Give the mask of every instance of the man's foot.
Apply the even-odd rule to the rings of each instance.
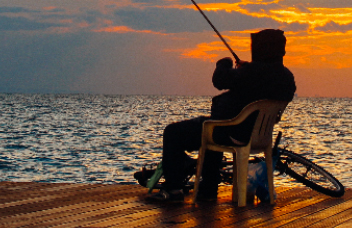
[[[213,184],[211,185],[207,184],[203,182],[200,183],[199,191],[197,195],[197,200],[204,201],[216,201],[217,199],[217,197],[218,185]]]
[[[197,200],[204,201],[216,201],[217,199],[217,192],[211,192],[201,191],[201,189],[197,195]]]
[[[178,190],[170,190],[168,191],[164,189],[161,189],[159,192],[147,197],[147,199],[151,200],[167,202],[183,202],[184,200],[184,196],[183,191],[182,189]]]

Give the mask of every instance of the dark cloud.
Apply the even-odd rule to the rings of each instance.
[[[331,32],[344,32],[351,31],[352,29],[352,23],[345,25],[341,25],[336,23],[332,21],[321,27],[317,27],[314,29],[318,31]]]
[[[249,10],[251,12],[269,12],[267,11],[272,10],[280,9],[283,7],[278,4],[274,3],[270,4],[266,4],[268,5],[260,4],[250,4],[242,5],[241,8]]]
[[[99,23],[98,23],[100,19],[109,20],[113,20],[114,16],[106,14],[104,14],[101,12],[97,10],[81,10],[79,13],[73,14],[58,13],[44,14],[37,15],[36,18],[38,18],[38,20],[54,22],[60,20],[70,19],[73,23],[72,25],[77,24],[84,22],[88,23],[90,25],[89,28],[97,28],[95,27],[100,26]]]
[[[144,10],[133,8],[123,9],[115,11],[115,15],[121,24],[126,25],[139,30],[146,30],[161,31],[169,33],[188,32],[200,32],[206,30],[212,30],[212,29],[199,12],[191,9],[168,9],[148,8]],[[223,10],[206,12],[206,15],[219,30],[225,30],[238,31],[266,27],[277,27],[281,24],[269,18],[256,18],[236,12],[232,12],[230,13]]]
[[[55,24],[56,20],[70,19],[75,23],[79,23],[86,22],[90,25],[89,28],[97,28],[103,20],[110,20],[114,21],[114,25],[128,26],[137,30],[149,30],[168,33],[191,32],[199,32],[212,30],[212,29],[197,10],[193,9],[160,8],[154,7],[148,7],[141,9],[132,7],[118,8],[113,15],[109,14],[105,14],[97,10],[89,10],[86,8],[82,8],[75,14],[66,14],[62,8],[55,8],[44,13],[36,13],[35,20],[31,20],[24,17],[3,17],[0,21],[0,30],[9,30],[13,31],[26,30],[43,30],[50,27],[57,26],[63,26],[60,24]],[[276,28],[284,26],[289,27],[284,23],[278,22],[270,18],[258,18],[236,12],[227,12],[224,10],[216,11],[205,11],[206,14],[216,27],[221,31],[239,31],[253,29],[258,29],[271,27]],[[260,5],[252,5],[242,6],[254,12],[262,9],[266,10],[279,8],[280,6],[276,4]],[[2,7],[2,12],[30,12],[30,9],[19,7]],[[155,4],[155,1],[141,0],[136,0],[135,2],[151,3]],[[202,4],[215,1],[201,1]],[[174,0],[166,3],[177,3]],[[160,3],[165,3],[165,1],[160,1]],[[191,4],[190,0],[187,4]],[[227,1],[233,3],[235,1]]]
[[[300,12],[307,13],[311,13],[311,11],[303,4],[305,3],[299,3],[301,4],[296,4],[294,7],[298,9],[299,9]]]
[[[195,27],[192,23],[199,15],[196,15],[193,10],[188,9],[184,10],[172,9],[168,9],[148,8],[144,10],[139,9],[135,8],[127,8],[115,11],[115,14],[120,21],[121,25],[126,25],[139,30],[145,30],[162,31],[170,33],[183,32],[187,31],[194,32],[203,30],[205,28],[203,25],[201,30]]]
[[[281,30],[286,31],[291,31],[295,32],[306,31],[309,29],[309,25],[307,24],[295,23],[291,23],[289,24],[285,24],[279,27]]]
[[[240,6],[244,9],[250,10],[248,11],[250,12],[259,12],[257,13],[264,12],[268,12],[271,10],[272,10],[286,9],[285,3],[287,3],[282,1],[278,3],[262,4],[248,4]],[[297,10],[298,8],[300,12],[310,13],[310,10],[304,4],[300,3],[293,5]]]
[[[40,14],[42,15],[37,15],[37,18],[40,19],[44,20],[49,19],[54,19],[52,20],[58,19],[56,20],[69,19],[74,19],[78,18],[78,15],[62,14]]]
[[[156,0],[132,0],[133,3],[141,3],[155,5],[173,5],[177,4],[181,5],[185,5],[194,4],[190,1],[192,0],[182,0],[174,1]],[[219,1],[213,0],[196,0],[194,1],[198,4],[213,3],[219,3]],[[222,0],[221,3],[234,3],[241,2],[241,0]],[[272,1],[270,0],[265,0],[268,1]]]
[[[132,0],[132,3],[153,3],[154,4],[161,3],[164,1],[162,0]]]
[[[28,92],[35,93],[40,92],[44,93],[59,92],[71,92],[71,84],[75,82],[80,75],[87,70],[87,66],[94,64],[94,54],[83,48],[89,38],[89,34],[54,34],[48,35],[38,34],[34,35],[16,34],[11,33],[11,40],[8,32],[3,32],[0,36],[0,47],[1,51],[0,60],[0,92]]]
[[[62,13],[67,11],[63,8],[53,8],[55,9],[47,10],[46,11],[46,12],[55,13]]]
[[[100,18],[102,18],[107,17],[99,11],[95,10],[88,10],[86,11],[80,15],[76,15],[77,19],[85,21],[88,23],[93,23],[98,22],[96,21]]]
[[[107,5],[104,7],[109,9],[110,8],[116,8],[116,5]]]
[[[224,0],[220,1],[214,0],[196,0],[194,1],[198,4],[213,3],[233,3],[231,4],[241,2],[241,0]],[[192,0],[185,0],[187,1],[181,0],[178,1],[183,2],[194,4],[190,1]]]
[[[24,13],[31,12],[40,12],[38,11],[29,9],[21,7],[0,7],[0,13],[21,13],[26,12]]]
[[[142,33],[128,33],[122,34],[108,33],[44,34],[40,35],[14,34],[10,40],[8,34],[1,33],[0,38],[0,49],[2,53],[0,57],[0,92],[41,93],[80,93],[123,94],[197,94],[197,91],[208,95],[212,88],[210,73],[215,65],[196,59],[178,59],[178,53],[170,52],[163,52],[163,49],[172,47],[176,45],[183,46],[184,41],[179,39],[173,40],[165,36],[158,36]],[[209,83],[204,83],[204,75],[208,75]],[[202,65],[195,68],[198,62]],[[200,87],[196,91],[194,87]],[[194,81],[190,84],[189,80]]]
[[[298,0],[283,0],[285,1],[280,1],[280,5],[281,4],[289,6],[304,5],[307,7],[312,7],[321,8],[319,7],[326,8],[350,8],[352,5],[351,0],[304,0],[306,1]]]
[[[12,17],[0,16],[0,31],[7,31],[32,30],[44,30],[51,27],[56,27],[61,26],[61,24],[49,23],[38,22],[24,17]]]

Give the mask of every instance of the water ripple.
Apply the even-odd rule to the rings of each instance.
[[[211,97],[203,96],[129,96],[88,95],[78,94],[70,95],[8,94],[0,94],[0,167],[1,181],[30,181],[53,182],[100,183],[136,183],[132,174],[148,162],[159,162],[162,154],[162,138],[163,130],[169,123],[209,114]],[[274,133],[282,130],[284,138],[281,145],[288,145],[289,149],[304,156],[322,166],[337,177],[345,186],[352,187],[351,175],[352,171],[352,154],[351,150],[352,132],[352,110],[351,99],[319,98],[297,98],[288,106]],[[285,177],[276,178],[276,185],[296,185],[298,184]]]

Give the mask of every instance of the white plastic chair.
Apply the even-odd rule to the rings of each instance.
[[[274,203],[273,165],[272,156],[272,135],[274,126],[281,118],[281,116],[288,103],[287,101],[265,100],[260,100],[247,105],[235,118],[228,120],[208,120],[203,123],[202,141],[197,164],[197,170],[194,189],[193,202],[194,204],[196,201],[203,165],[205,153],[206,150],[210,150],[220,152],[229,152],[233,153],[233,189],[232,198],[233,202],[238,202],[238,206],[242,207],[246,206],[247,188],[247,180],[249,155],[264,152],[267,171],[270,199],[270,204]],[[249,143],[244,146],[229,146],[219,145],[214,142],[212,137],[214,128],[217,126],[226,126],[237,125],[241,123],[252,113],[258,111],[259,111],[251,136]]]

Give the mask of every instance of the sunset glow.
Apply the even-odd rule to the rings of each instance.
[[[4,91],[20,91],[18,81],[25,82],[24,75],[33,78],[42,78],[43,86],[33,84],[33,90],[45,88],[55,83],[47,81],[47,75],[55,75],[74,84],[69,87],[74,91],[98,91],[112,93],[146,93],[197,94],[216,93],[208,77],[212,72],[215,62],[220,58],[232,55],[191,1],[177,0],[138,1],[128,0],[88,0],[82,1],[60,0],[5,0],[0,2],[0,29],[2,33],[0,47],[8,57],[3,81],[0,82]],[[352,14],[352,5],[349,1],[313,0],[274,0],[208,1],[196,0],[199,6],[209,18],[238,56],[244,60],[251,60],[251,45],[250,34],[266,28],[282,29],[287,37],[286,54],[283,62],[295,75],[298,86],[298,94],[304,96],[345,96],[352,97]],[[29,83],[23,83],[23,87],[26,91]],[[106,75],[103,81],[97,75]],[[331,83],[332,73],[336,79]],[[203,85],[195,88],[192,84]]]
[[[300,8],[282,6],[282,9],[262,10],[259,12],[252,12],[247,9],[241,8],[248,4],[253,4],[253,1],[243,1],[235,4],[221,3],[201,4],[205,11],[216,11],[223,10],[227,12],[239,12],[253,17],[262,18],[270,18],[276,21],[289,24],[294,23],[305,24],[309,27],[306,31],[292,32],[285,32],[288,39],[286,65],[291,66],[297,66],[307,68],[348,68],[352,66],[352,25],[349,30],[345,30],[339,31],[339,26],[352,24],[352,8],[317,8],[307,7],[306,12],[302,12]],[[220,50],[227,51],[227,49],[217,47],[222,44],[220,41],[207,44],[199,45],[192,50],[186,50],[183,55],[189,57],[200,58],[206,61],[208,60],[215,61],[219,55],[212,53]],[[234,47],[239,52],[238,48],[245,43],[248,47],[251,41],[238,36],[227,36],[230,46]],[[270,3],[255,3],[266,5],[273,3],[279,3],[279,1],[274,1]],[[326,31],[321,31],[319,27],[327,26]],[[254,31],[248,31],[249,34]]]
[[[352,8],[340,9],[315,8],[308,8],[309,12],[300,12],[293,8],[289,8],[285,10],[273,10],[269,12],[273,14],[271,17],[276,20],[283,22],[291,23],[295,22],[309,24],[313,28],[326,25],[328,22],[333,21],[338,24],[343,25],[352,23]]]
[[[104,32],[121,33],[126,33],[130,32],[141,33],[148,33],[162,35],[166,35],[168,34],[158,32],[154,32],[150,30],[135,30],[126,26],[112,26],[110,27],[106,27],[93,30],[91,31],[98,32]]]

